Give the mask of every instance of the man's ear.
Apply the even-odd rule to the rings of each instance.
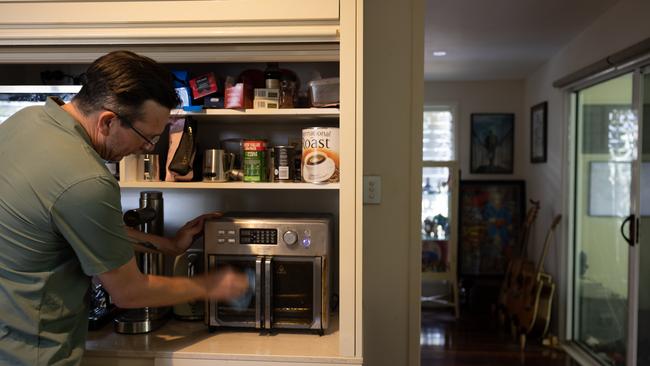
[[[101,134],[105,136],[109,136],[111,126],[115,128],[114,124],[117,123],[114,119],[116,115],[109,111],[105,111],[99,114],[98,122],[98,129]]]

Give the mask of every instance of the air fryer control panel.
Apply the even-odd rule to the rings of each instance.
[[[205,228],[204,242],[206,254],[249,255],[323,256],[328,255],[332,237],[332,218],[327,215],[307,215],[267,214],[253,216],[249,214],[227,214],[217,219],[206,221]]]

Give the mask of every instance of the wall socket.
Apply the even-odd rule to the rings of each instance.
[[[363,204],[381,204],[381,176],[363,176]]]

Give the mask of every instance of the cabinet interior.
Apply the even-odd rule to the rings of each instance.
[[[171,235],[187,221],[203,213],[214,211],[290,212],[327,213],[334,215],[335,225],[334,242],[331,261],[332,276],[331,285],[331,295],[339,296],[339,217],[340,195],[338,189],[321,189],[316,185],[311,189],[278,189],[257,189],[254,182],[241,189],[194,189],[149,187],[145,184],[140,187],[134,187],[122,188],[122,209],[126,210],[138,207],[140,191],[155,189],[163,192],[166,235]],[[268,146],[287,145],[290,141],[301,140],[302,129],[312,127],[340,127],[338,116],[299,115],[286,118],[275,116],[244,116],[202,115],[193,117],[197,122],[198,154],[209,148],[224,148],[222,140],[236,138],[267,139]],[[0,64],[0,85],[72,84],[88,67],[89,63],[36,64]],[[190,78],[213,72],[218,77],[237,76],[243,71],[249,69],[265,70],[266,62],[232,62],[214,63],[163,63],[172,70],[187,70]],[[299,91],[307,91],[309,81],[319,77],[339,77],[339,63],[332,61],[320,62],[280,62],[279,67],[294,71],[299,79]],[[45,80],[44,76],[60,75],[60,79]],[[198,240],[193,246],[199,248],[203,245]],[[268,62],[277,61],[275,57],[269,56]],[[127,169],[133,169],[132,163],[127,163]],[[336,316],[338,309],[334,308],[331,313]],[[276,183],[288,186],[294,183]],[[335,306],[339,301],[331,301]]]

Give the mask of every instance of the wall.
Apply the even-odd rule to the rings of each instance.
[[[478,81],[476,82],[426,82],[424,88],[424,106],[447,105],[455,105],[457,112],[457,133],[459,137],[457,141],[457,149],[460,165],[462,179],[497,179],[502,180],[523,179],[523,172],[529,153],[526,149],[528,145],[520,143],[527,138],[524,134],[524,126],[527,121],[527,116],[523,114],[524,92],[524,81]],[[471,138],[470,121],[471,113],[515,113],[515,119],[514,174],[470,174],[470,142]]]
[[[391,0],[379,2],[364,2],[364,25],[363,106],[364,112],[363,175],[380,175],[382,179],[382,202],[378,205],[365,205],[363,212],[363,287],[364,365],[383,366],[415,365],[419,363],[419,329],[409,327],[409,321],[419,323],[419,303],[415,305],[416,312],[409,310],[410,239],[412,224],[410,203],[412,190],[408,188],[420,185],[411,181],[410,165],[413,119],[421,120],[421,95],[423,67],[423,0]],[[419,101],[419,110],[414,112],[414,100]],[[408,332],[414,329],[417,334],[412,338]],[[419,33],[414,33],[412,29],[419,29]]]
[[[527,78],[526,89],[525,110],[542,101],[548,101],[548,161],[544,164],[524,164],[524,174],[527,178],[529,195],[543,198],[542,207],[531,243],[534,248],[533,255],[537,255],[541,250],[546,230],[554,214],[563,213],[564,219],[560,227],[560,234],[549,252],[546,268],[558,281],[558,301],[563,307],[567,301],[566,291],[570,274],[567,270],[569,255],[568,247],[572,243],[566,240],[567,232],[567,212],[563,212],[569,199],[566,189],[570,183],[564,167],[569,158],[565,143],[568,137],[568,128],[569,102],[563,91],[552,87],[553,81],[646,38],[650,37],[650,27],[646,18],[650,11],[650,3],[646,0],[621,0],[598,19],[548,62]],[[555,314],[561,315],[554,319],[555,326],[564,326],[567,320],[555,308]],[[527,137],[529,130],[523,131]]]

